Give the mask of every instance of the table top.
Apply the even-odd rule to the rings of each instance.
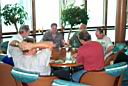
[[[75,67],[82,66],[82,64],[72,63],[50,63],[50,66],[53,67]]]

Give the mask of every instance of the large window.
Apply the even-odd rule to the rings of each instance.
[[[78,6],[82,5],[83,4],[83,0],[35,0],[36,2],[36,29],[39,30],[37,29],[42,29],[47,30],[45,29],[50,29],[50,27],[51,23],[55,23],[54,22],[58,24],[58,28],[62,27],[61,26],[61,10],[64,8],[62,8],[63,6],[61,5],[69,5],[73,3]]]

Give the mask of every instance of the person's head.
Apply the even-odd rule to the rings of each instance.
[[[78,38],[81,44],[85,44],[84,43],[91,40],[91,36],[87,31],[83,31],[79,33]]]
[[[51,26],[51,32],[54,34],[56,34],[57,30],[57,24],[56,23],[52,23]]]
[[[104,30],[100,28],[96,28],[98,29],[96,30],[95,34],[98,40],[99,39],[103,39],[104,35]]]
[[[37,51],[36,49],[31,49],[33,50],[26,50],[22,52],[26,55],[35,55]],[[22,41],[29,43],[35,43],[35,42],[34,38],[26,38]]]
[[[22,25],[19,30],[19,34],[24,38],[28,36],[30,32],[29,26],[27,25]]]
[[[87,26],[88,25],[82,24],[81,23],[79,30],[80,28],[80,31],[86,30]]]

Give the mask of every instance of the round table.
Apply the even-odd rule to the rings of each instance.
[[[75,67],[82,66],[82,64],[72,63],[50,63],[50,66],[53,67]]]
[[[82,67],[83,69],[83,65],[82,64],[72,63],[50,63],[51,68],[64,68],[68,68],[68,70],[70,74],[69,78],[70,76],[70,80],[72,80],[72,74],[76,71],[75,68],[78,67]],[[55,74],[53,73],[52,73],[53,75]],[[61,69],[59,69],[59,70],[60,70]]]

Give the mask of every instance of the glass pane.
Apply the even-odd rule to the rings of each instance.
[[[107,36],[112,40],[110,41],[115,42],[115,29],[113,30],[107,30]]]
[[[126,21],[126,25],[128,25],[128,0],[127,0],[127,4],[126,13],[127,18]]]
[[[108,15],[107,22],[108,26],[115,26],[116,22],[116,10],[117,0],[108,0]]]
[[[88,24],[87,25],[92,27],[93,26],[102,26],[103,24],[103,0],[87,0],[87,7],[89,18]]]
[[[76,6],[80,6],[80,5],[84,4],[84,0],[65,0],[65,3],[68,7],[68,5],[73,4]]]
[[[27,20],[25,20],[25,24],[29,25],[31,31],[32,29],[32,0],[19,0],[19,3],[23,6],[25,10],[28,14]]]
[[[53,23],[57,23],[58,25],[58,29],[60,25],[59,22],[60,24],[59,19],[60,19],[59,10],[60,12],[59,5],[59,0],[35,0],[36,2],[36,27],[37,25],[36,29],[43,29],[41,28],[45,29],[49,29],[52,22]]]
[[[128,34],[127,36],[128,32],[128,29],[126,29],[125,40],[128,40]]]

